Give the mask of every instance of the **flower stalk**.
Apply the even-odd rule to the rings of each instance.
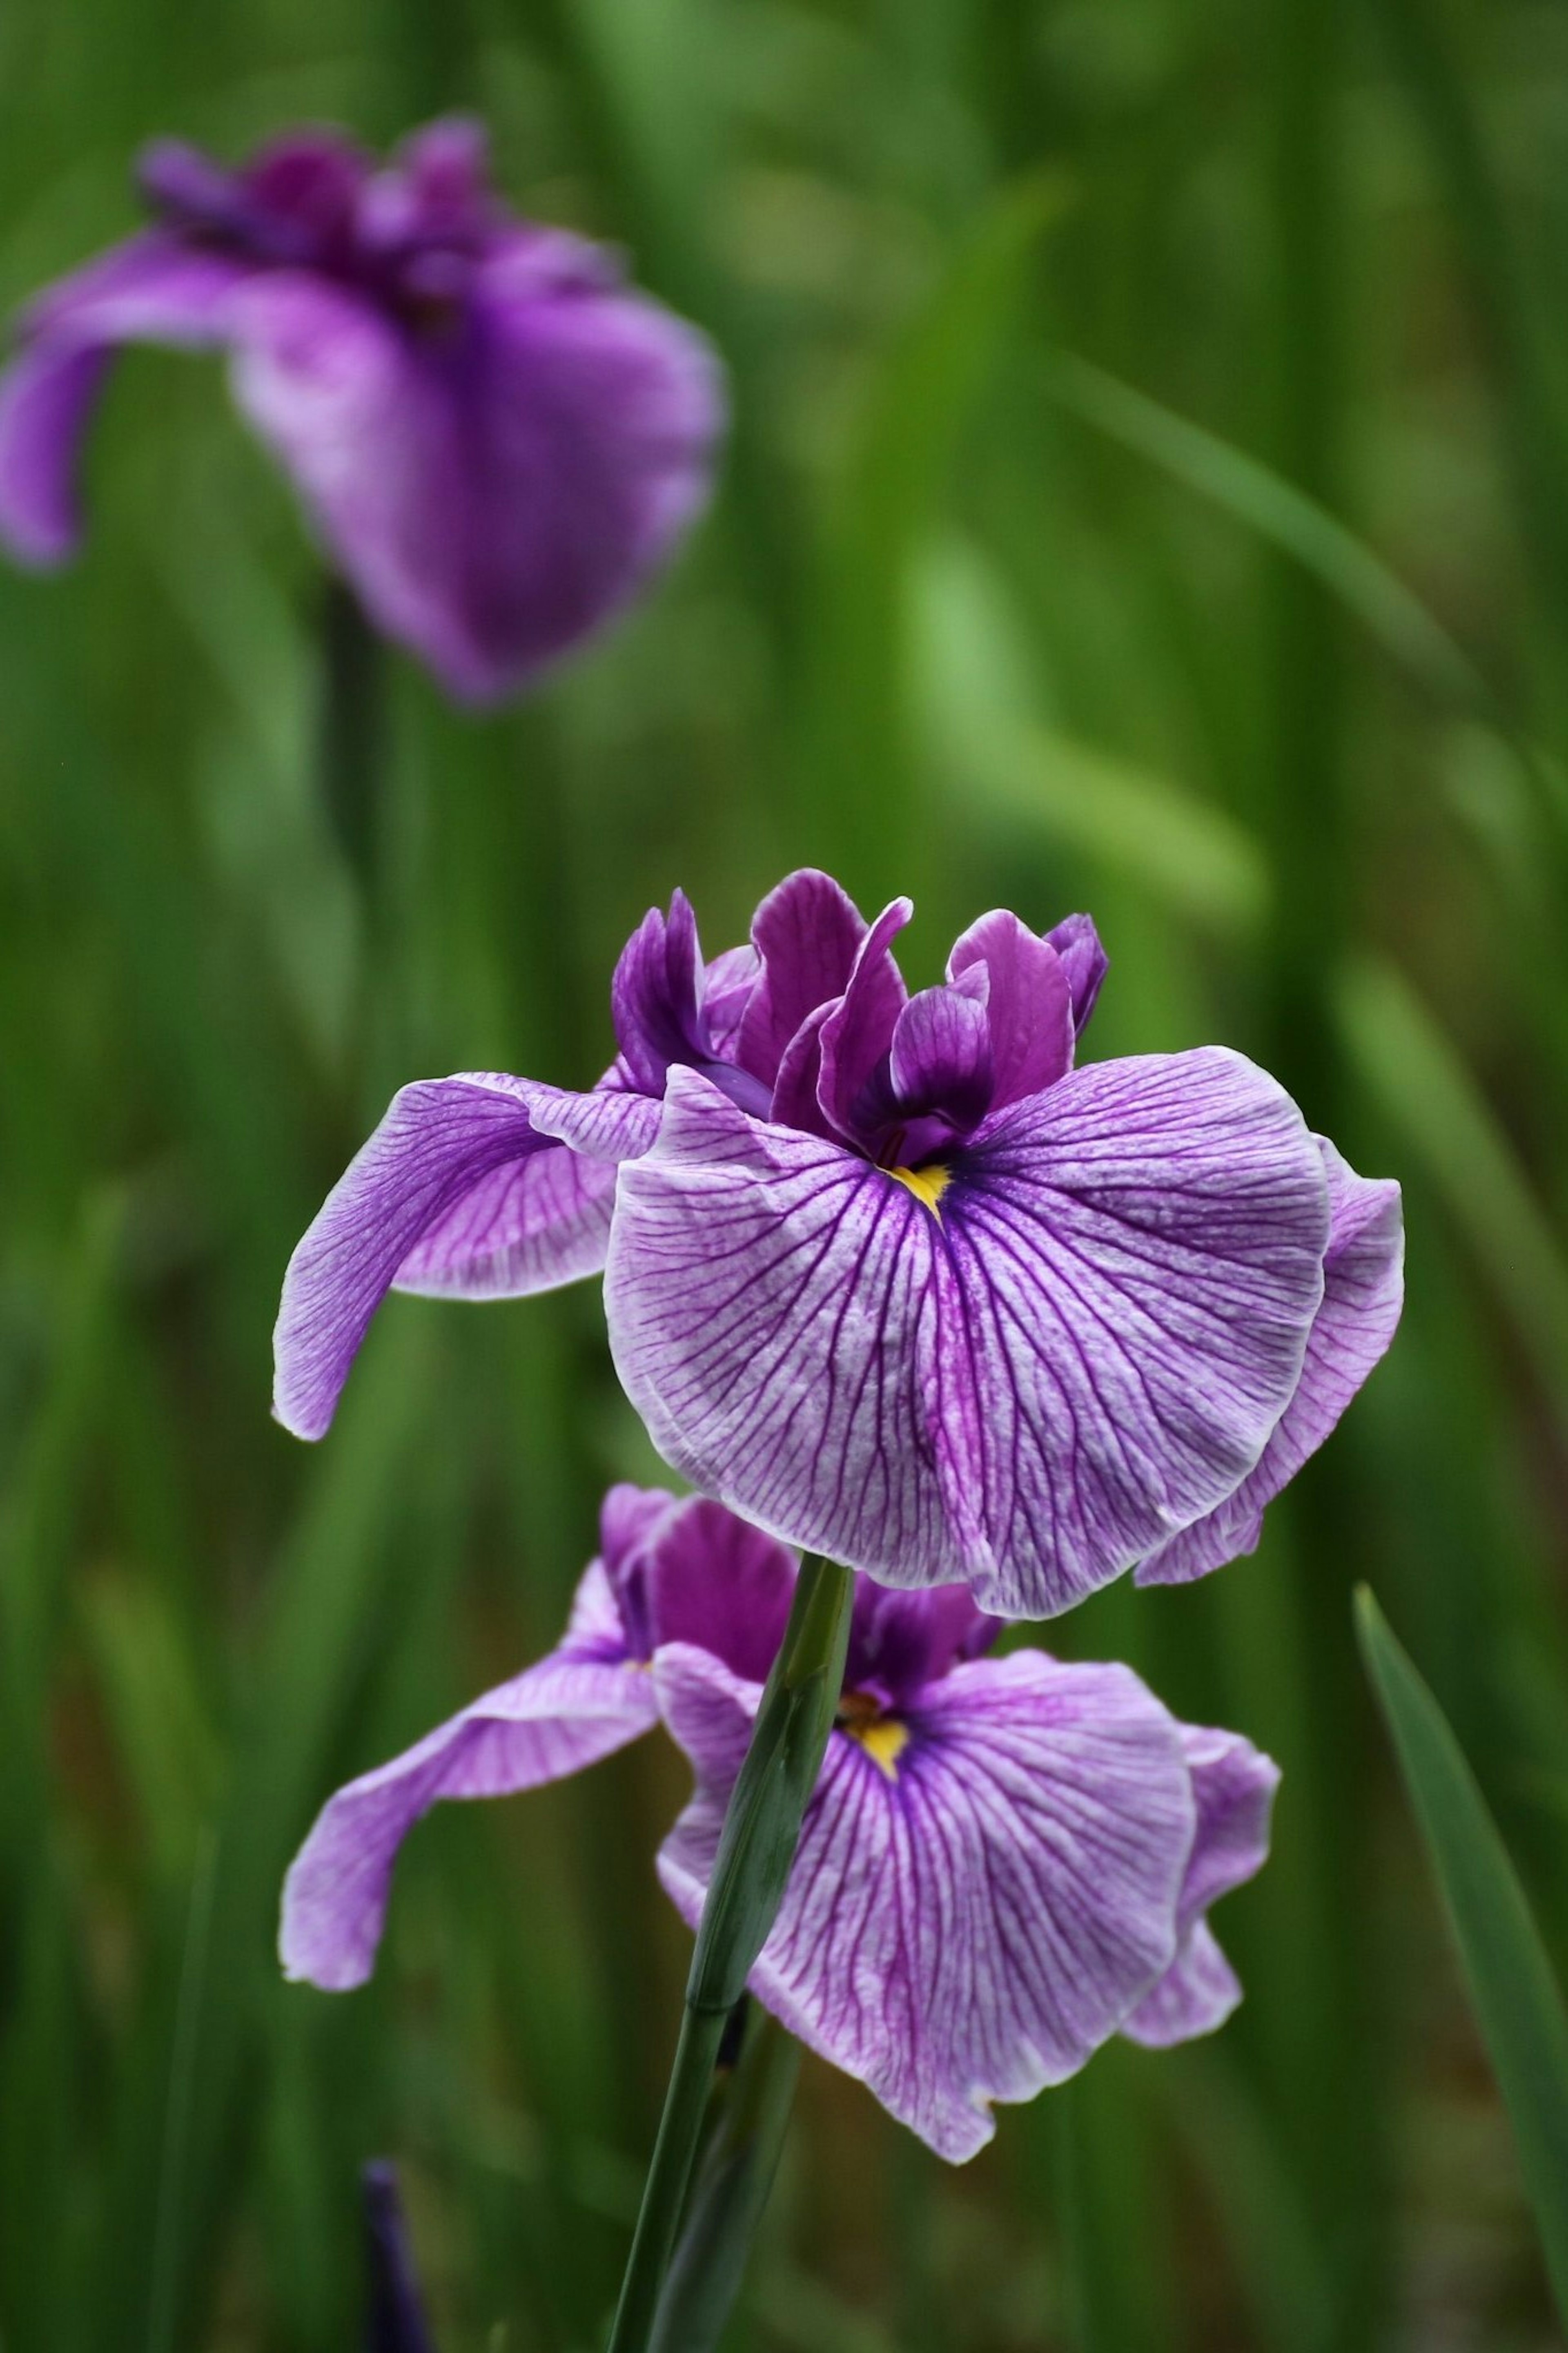
[[[834,1720],[847,1647],[855,1579],[848,1569],[810,1555],[803,1563],[783,1641],[768,1679],[749,1747],[728,1806],[721,1844],[699,1930],[669,2084],[610,2340],[609,2353],[647,2353],[697,2153],[715,2064],[727,2021],[777,1914]]]

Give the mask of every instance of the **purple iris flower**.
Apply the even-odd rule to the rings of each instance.
[[[992,2136],[991,2102],[1021,2100],[1073,2074],[1113,2032],[1161,2046],[1213,2030],[1235,2007],[1241,1990],[1206,1922],[1209,1906],[1263,1863],[1277,1768],[1239,1736],[1180,1725],[1125,1666],[1064,1664],[1034,1649],[985,1656],[999,1628],[961,1587],[900,1594],[858,1579],[842,1700],[780,1915],[750,1978],[752,1989],[802,2040],[856,2078],[946,2158],[967,2158]],[[587,1569],[559,1650],[329,1800],[288,1876],[280,1946],[288,1974],[335,1989],[362,1982],[372,1968],[397,1845],[437,1799],[500,1795],[558,1778],[625,1744],[662,1718],[694,1765],[697,1788],[658,1859],[664,1886],[689,1922],[698,1919],[725,1806],[788,1610],[796,1565],[787,1549],[710,1502],[620,1486],[605,1499],[600,1557]]]
[[[758,909],[751,944],[705,965],[685,899],[646,919],[617,965],[612,998],[620,1054],[595,1091],[578,1096],[505,1075],[472,1074],[405,1088],[296,1250],[277,1328],[277,1413],[302,1436],[321,1433],[371,1317],[388,1287],[494,1296],[541,1289],[605,1265],[610,1339],[620,1377],[663,1454],[698,1486],[781,1537],[905,1588],[968,1580],[979,1602],[1009,1617],[1049,1617],[1132,1566],[1146,1582],[1189,1579],[1256,1546],[1263,1507],[1323,1440],[1390,1342],[1402,1303],[1399,1188],[1357,1176],[1264,1071],[1217,1048],[1073,1067],[1106,960],[1087,916],[1039,936],[1006,912],[987,913],[953,947],[943,985],[909,996],[890,948],[910,909],[900,900],[869,926],[829,877],[807,871],[788,877]]]
[[[235,400],[292,476],[320,533],[378,627],[422,656],[457,695],[479,701],[507,694],[607,618],[666,556],[705,496],[723,407],[718,367],[703,338],[658,305],[624,287],[615,259],[599,246],[510,216],[489,186],[483,130],[452,119],[415,133],[384,169],[340,134],[313,129],[288,134],[233,173],[174,142],[145,152],[140,177],[156,223],[48,290],[22,315],[19,351],[0,385],[0,533],[20,559],[50,565],[70,554],[79,533],[74,481],[79,444],[114,350],[131,341],[228,352]]]

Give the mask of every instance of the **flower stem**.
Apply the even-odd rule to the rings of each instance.
[[[378,804],[383,784],[384,718],[383,704],[382,649],[352,589],[334,575],[325,586],[321,624],[323,678],[319,744],[321,790],[330,823],[360,888],[368,915],[374,912],[379,849]]]
[[[647,2353],[662,2285],[688,2190],[724,2026],[778,1913],[799,1838],[802,1820],[816,1782],[841,1686],[853,1593],[852,1572],[810,1555],[803,1562],[785,1632],[765,1687],[748,1749],[731,1793],[699,1929],[669,2085],[610,2340],[609,2353]]]

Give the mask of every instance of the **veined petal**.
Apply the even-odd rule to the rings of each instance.
[[[1325,1257],[1323,1298],[1309,1337],[1300,1379],[1253,1472],[1218,1507],[1158,1548],[1137,1569],[1140,1585],[1186,1583],[1258,1547],[1264,1510],[1327,1438],[1392,1341],[1402,1310],[1404,1240],[1400,1190],[1396,1182],[1359,1178],[1328,1140],[1317,1138],[1330,1192],[1331,1230]]]
[[[542,287],[535,265],[506,249],[479,266],[470,296],[418,331],[353,291],[300,271],[273,271],[247,289],[236,311],[236,398],[292,472],[323,535],[378,625],[427,659],[453,691],[481,702],[512,691],[619,609],[666,556],[705,498],[723,409],[719,370],[704,340],[658,305],[626,290],[584,280]]]
[[[654,1155],[621,1171],[605,1278],[605,1311],[617,1373],[660,1451],[698,1486],[778,1535],[860,1567],[894,1562],[888,1583],[947,1582],[969,1565],[950,1527],[931,1451],[942,1440],[942,1368],[939,1327],[948,1279],[931,1214],[905,1186],[837,1143],[751,1121],[695,1073],[672,1071]]]
[[[153,231],[131,239],[45,292],[24,314],[22,348],[0,377],[0,533],[15,556],[41,565],[59,563],[71,554],[80,532],[75,481],[79,446],[115,346],[139,341],[195,349],[222,340],[231,295],[249,274],[249,265],[216,253],[195,250],[166,232]]]
[[[1126,2021],[1122,2030],[1134,2040],[1159,2047],[1215,2031],[1241,2000],[1241,1988],[1206,1922],[1209,1905],[1258,1873],[1268,1857],[1271,1808],[1280,1777],[1278,1767],[1242,1736],[1221,1730],[1184,1725],[1180,1729],[1198,1816],[1178,1907],[1178,1948],[1172,1965]]]
[[[327,1802],[289,1871],[284,1889],[279,1949],[286,1974],[333,1990],[358,1985],[371,1973],[383,1926],[395,1852],[410,1827],[440,1799],[498,1797],[531,1788],[577,1771],[637,1737],[658,1720],[652,1677],[627,1652],[618,1611],[603,1565],[595,1561],[581,1582],[566,1635],[557,1651],[476,1702],[399,1757],[351,1782]]]
[[[771,1087],[774,1084],[784,1052],[809,1015],[837,1001],[847,988],[858,952],[868,928],[858,910],[836,881],[819,871],[805,868],[789,875],[761,902],[752,922],[752,938],[762,974],[741,1028],[736,1057],[741,1065]]]
[[[501,1074],[474,1073],[405,1086],[333,1190],[294,1252],[287,1271],[275,1335],[275,1413],[300,1437],[321,1436],[374,1312],[390,1287],[493,1298],[545,1290],[596,1271],[603,1261],[612,1208],[615,1158],[645,1148],[657,1126],[658,1106],[641,1096],[605,1088],[581,1097]]]
[[[952,1161],[933,1204],[847,1149],[746,1120],[697,1077],[674,1071],[655,1149],[621,1171],[605,1291],[619,1377],[662,1452],[698,1485],[784,1538],[905,1587],[969,1578],[980,1605],[1005,1616],[1048,1617],[1121,1572],[1232,1491],[1251,1469],[1296,1386],[1320,1292],[1328,1214],[1322,1164],[1296,1109],[1271,1079],[1238,1056],[1212,1050],[1091,1066],[990,1119]]]
[[[961,936],[949,957],[948,973],[954,981],[978,965],[989,973],[987,1012],[994,1071],[992,1106],[997,1109],[1053,1084],[1072,1066],[1075,1031],[1073,993],[1066,966],[1052,944],[1037,936],[1013,913],[998,909],[982,917]]]
[[[1174,1948],[1176,1904],[1194,1831],[1194,1799],[1174,1723],[1136,1678],[1121,1666],[1065,1666],[1028,1651],[959,1666],[922,1694],[890,1772],[848,1733],[835,1731],[778,1918],[749,1981],[754,1993],[812,2048],[854,2076],[944,2158],[962,2162],[993,2136],[992,2101],[1020,2101],[1075,2073],[1164,1970]],[[759,1695],[700,1651],[683,1647],[658,1653],[654,1674],[663,1717],[697,1767],[698,1790],[660,1853],[660,1877],[683,1916],[695,1926],[717,1848],[722,1813]]]

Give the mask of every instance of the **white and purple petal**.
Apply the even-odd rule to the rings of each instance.
[[[1181,1725],[1181,1735],[1196,1804],[1196,1829],[1178,1905],[1176,1955],[1169,1968],[1124,2023],[1122,2031],[1135,2041],[1159,2048],[1215,2031],[1241,2000],[1241,1987],[1208,1925],[1207,1911],[1214,1903],[1257,1874],[1268,1858],[1271,1811],[1280,1776],[1277,1766],[1241,1736],[1216,1729]]]
[[[605,1567],[596,1560],[580,1584],[566,1634],[557,1651],[468,1706],[396,1758],[348,1784],[327,1802],[289,1872],[284,1889],[279,1948],[286,1975],[335,1990],[361,1984],[370,1975],[383,1928],[393,1868],[401,1841],[415,1823],[439,1799],[492,1798],[533,1788],[584,1768],[652,1728],[658,1715],[651,1674],[627,1650],[619,1612]]]
[[[1324,1262],[1324,1294],[1309,1338],[1300,1381],[1254,1470],[1219,1506],[1158,1548],[1139,1567],[1136,1581],[1142,1585],[1187,1583],[1257,1548],[1265,1508],[1325,1440],[1392,1342],[1403,1304],[1404,1235],[1399,1186],[1392,1181],[1358,1177],[1331,1144],[1318,1138],[1329,1189],[1331,1229]]]
[[[1329,1208],[1322,1164],[1298,1112],[1272,1080],[1238,1056],[1215,1050],[1089,1067],[991,1118],[960,1152],[933,1207],[903,1182],[832,1143],[749,1121],[693,1073],[673,1071],[655,1148],[621,1170],[606,1275],[605,1303],[617,1371],[661,1451],[698,1485],[783,1537],[904,1587],[968,1579],[981,1605],[1007,1616],[1048,1617],[1121,1572],[1230,1493],[1252,1468],[1296,1387],[1321,1290]]]
[[[275,1336],[275,1414],[298,1437],[319,1438],[328,1427],[353,1360],[388,1289],[480,1297],[515,1296],[548,1289],[596,1271],[604,1261],[612,1210],[616,1159],[647,1148],[658,1126],[658,1105],[643,1096],[607,1086],[580,1096],[502,1074],[471,1073],[405,1086],[329,1197],[294,1252],[286,1273]]]
[[[1170,1965],[1183,1873],[1194,1833],[1193,1791],[1173,1720],[1126,1668],[1065,1665],[1023,1651],[1002,1661],[964,1663],[928,1688],[907,1719],[907,1740],[886,1765],[847,1732],[835,1731],[777,1921],[749,1980],[752,1990],[806,2044],[854,2076],[944,2158],[962,2162],[992,2137],[992,2102],[1022,2100],[1075,2073]],[[656,1656],[655,1679],[664,1719],[698,1769],[698,1790],[660,1853],[660,1878],[685,1918],[695,1926],[759,1693],[700,1651],[680,1646]]]

